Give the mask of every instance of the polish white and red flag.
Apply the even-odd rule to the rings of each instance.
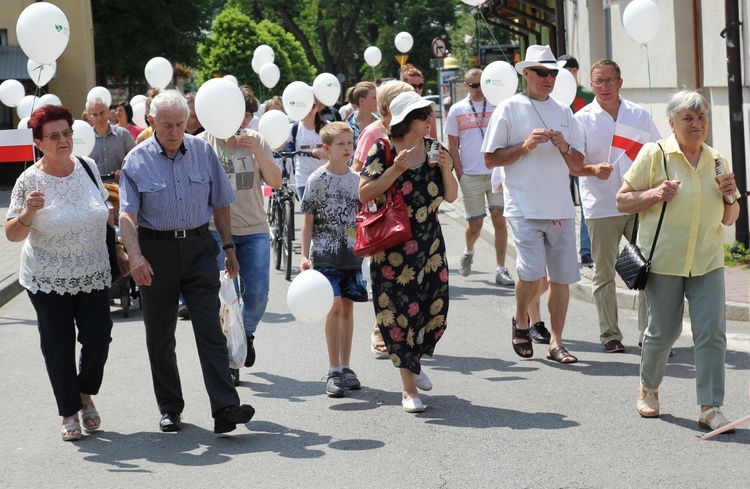
[[[644,144],[652,139],[649,132],[644,131],[634,127],[619,123],[616,123],[612,141],[612,147],[622,149],[631,161],[634,161],[638,153]]]
[[[32,129],[15,129],[13,130],[4,130],[0,131],[0,163],[21,162],[34,161],[34,150]]]

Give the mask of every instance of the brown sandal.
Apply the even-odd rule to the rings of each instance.
[[[562,346],[557,346],[548,351],[547,359],[554,360],[560,363],[567,364],[579,362],[577,358],[568,352],[566,348]]]
[[[515,353],[522,358],[531,358],[533,355],[533,347],[529,333],[529,328],[523,329],[518,329],[516,325],[516,321],[514,317],[512,319],[512,346]],[[522,340],[524,341],[515,342],[515,340]],[[530,353],[523,353],[527,351]]]

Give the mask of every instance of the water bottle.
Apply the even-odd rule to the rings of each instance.
[[[437,157],[440,150],[440,144],[436,141],[434,142],[433,142],[427,154],[428,158],[428,163],[434,164],[437,163]]]

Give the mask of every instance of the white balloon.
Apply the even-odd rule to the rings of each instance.
[[[31,95],[25,95],[20,101],[17,106],[17,113],[19,118],[30,117],[34,110],[35,110],[40,106],[38,97]]]
[[[224,78],[214,78],[204,83],[199,89],[196,95],[195,104],[196,115],[207,132],[220,139],[227,139],[236,133],[244,120],[245,108],[245,102],[240,88]]]
[[[50,105],[55,105],[62,106],[62,103],[58,96],[53,94],[49,93],[48,94],[42,95],[39,100],[39,106]]]
[[[260,79],[264,86],[270,89],[276,86],[279,81],[280,77],[280,71],[277,65],[273,63],[265,63],[260,69],[258,73]]]
[[[146,119],[146,110],[144,101],[140,101],[135,104],[130,104],[133,111],[133,122],[138,126],[142,128],[147,128]]]
[[[94,148],[96,138],[95,137],[95,133],[93,127],[88,122],[81,120],[74,120],[72,128],[74,132],[73,139],[73,150],[74,154],[82,156],[88,156]]]
[[[330,73],[322,73],[317,75],[313,83],[313,92],[316,98],[326,106],[333,106],[338,101],[341,91],[341,86],[336,76]]]
[[[407,53],[413,46],[413,37],[407,32],[401,32],[396,35],[394,43],[397,49],[402,53]]]
[[[96,86],[89,91],[87,95],[87,103],[94,99],[101,99],[108,108],[112,103],[112,97],[111,93],[107,88],[100,86]]]
[[[23,117],[19,122],[17,129],[28,129],[28,122],[30,118],[31,117]]]
[[[237,79],[234,75],[228,74],[230,75],[225,75],[223,78],[231,82],[237,86],[239,86],[239,83]]]
[[[275,60],[275,54],[272,48],[268,45],[262,44],[257,47],[254,51],[253,59],[257,59],[257,61],[259,68],[268,63],[273,63]]]
[[[282,95],[283,106],[288,116],[295,121],[300,121],[314,108],[314,96],[312,88],[304,82],[296,81],[287,85]]]
[[[264,137],[272,149],[278,148],[285,143],[291,134],[291,129],[287,115],[278,110],[271,110],[262,115],[259,122],[258,130]]]
[[[379,48],[374,46],[370,46],[365,50],[364,55],[365,62],[372,67],[377,66],[381,62],[382,58],[382,54]]]
[[[36,2],[25,8],[18,18],[16,28],[18,42],[24,53],[31,59],[40,64],[49,64],[56,60],[64,51],[69,41],[70,29],[67,18],[60,8],[48,2]]]
[[[306,322],[314,322],[322,320],[330,311],[333,305],[334,298],[332,286],[326,277],[318,271],[312,270],[307,270],[300,273],[293,281],[289,287],[287,295],[287,303],[291,313],[292,313],[297,321]]]
[[[638,43],[645,44],[655,39],[659,32],[661,20],[660,12],[658,6],[650,0],[635,0],[627,5],[623,13],[623,26],[630,37]]]
[[[462,2],[468,5],[473,6],[478,6],[484,3],[487,0],[462,0]]]
[[[0,102],[9,107],[16,107],[25,94],[25,90],[22,83],[14,79],[4,80],[0,85]]]
[[[32,81],[39,87],[46,85],[52,80],[56,72],[56,61],[51,62],[53,63],[43,65],[29,59],[27,63],[27,70]]]
[[[146,80],[150,86],[156,87],[163,89],[167,87],[172,80],[173,76],[173,66],[168,60],[162,57],[155,57],[150,60],[147,63],[144,71]]]
[[[482,71],[481,80],[480,79],[482,91],[487,100],[494,105],[498,105],[499,103],[515,94],[518,84],[518,75],[514,67],[504,61],[496,61],[491,63]]]
[[[554,88],[550,95],[558,101],[567,106],[571,105],[575,98],[577,91],[577,83],[574,76],[565,68],[559,70],[558,75],[556,78]]]
[[[129,103],[131,107],[136,105],[139,103],[145,103],[147,97],[144,95],[139,94],[134,96],[130,99]]]
[[[251,62],[251,66],[253,70],[256,74],[259,74],[259,72],[262,66],[256,58],[252,58]]]

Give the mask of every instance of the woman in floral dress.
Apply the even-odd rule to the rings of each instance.
[[[394,184],[403,197],[408,208],[413,235],[411,239],[371,257],[371,278],[376,319],[392,361],[399,370],[403,384],[402,405],[406,412],[422,412],[425,408],[419,397],[417,388],[428,391],[433,385],[421,369],[421,356],[426,354],[431,356],[445,329],[449,302],[448,285],[448,269],[443,238],[437,214],[440,203],[444,201],[452,202],[457,198],[458,185],[452,173],[452,165],[447,150],[441,148],[435,161],[429,162],[427,155],[433,140],[423,137],[432,115],[432,103],[413,92],[405,92],[397,96],[390,105],[392,116],[389,130],[390,140],[379,139],[370,151],[361,174],[360,200],[366,202],[379,198]]]

